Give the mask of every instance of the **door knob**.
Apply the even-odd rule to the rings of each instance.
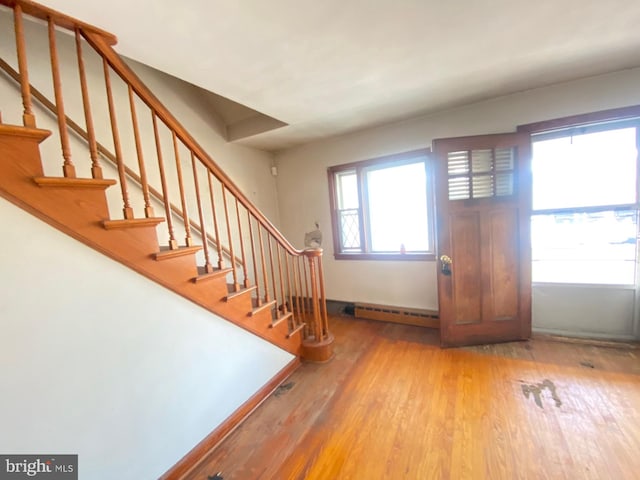
[[[445,255],[441,255],[440,257],[441,267],[441,273],[448,276],[451,275],[451,270],[452,260],[449,256]]]

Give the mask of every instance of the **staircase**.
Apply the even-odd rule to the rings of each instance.
[[[33,2],[22,0],[0,0],[0,4],[13,10],[15,41],[15,69],[10,58],[0,61],[5,80],[14,84],[22,102],[22,125],[6,125],[0,120],[0,195],[58,229],[235,324],[308,361],[326,361],[331,358],[333,338],[328,328],[321,249],[297,250],[249,200],[112,48],[117,39],[108,33]],[[44,21],[51,65],[53,99],[48,99],[30,80],[30,63],[24,25],[25,15]],[[75,42],[79,96],[86,127],[81,127],[65,113],[65,94],[61,80],[69,78],[68,63],[59,62],[60,29],[71,32]],[[43,143],[58,140],[62,151],[61,176],[46,175],[41,152]],[[38,128],[35,110],[49,109],[58,128]],[[109,208],[117,188],[122,217],[114,219]],[[97,64],[102,66],[100,88],[96,87],[95,69],[90,72],[86,65]],[[109,120],[100,128],[94,120],[102,105]],[[86,155],[71,154],[81,139]],[[112,141],[113,149],[105,147],[106,140]],[[75,163],[83,155],[86,161]]]

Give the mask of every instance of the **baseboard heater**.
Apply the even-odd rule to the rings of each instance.
[[[382,305],[355,302],[355,317],[359,318],[383,321],[439,329],[439,315],[438,311]]]

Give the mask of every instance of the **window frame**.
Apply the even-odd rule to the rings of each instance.
[[[383,260],[406,261],[434,261],[436,257],[435,220],[435,189],[431,151],[428,147],[397,154],[393,154],[329,167],[327,170],[330,202],[334,256],[335,260]],[[416,163],[416,159],[421,157],[424,163],[426,177],[427,223],[429,243],[427,252],[388,252],[371,252],[371,236],[369,214],[369,201],[367,187],[366,171],[381,169]],[[344,252],[342,248],[340,226],[340,220],[338,214],[338,194],[336,177],[338,173],[353,171],[356,175],[358,190],[358,217],[361,248],[360,252]]]
[[[638,154],[636,160],[636,202],[628,204],[600,205],[573,207],[538,209],[531,211],[531,218],[540,215],[554,215],[572,213],[595,213],[607,211],[616,211],[635,210],[640,216],[640,105],[625,107],[601,111],[527,124],[518,126],[517,131],[529,133],[532,137],[532,144],[535,136],[562,137],[569,133],[582,133],[586,130],[595,131],[600,130],[609,130],[608,125],[635,123]],[[613,287],[636,287],[632,284],[586,283],[545,281],[533,281],[534,285]],[[640,255],[640,250],[636,250],[636,270],[635,283],[638,283],[638,262]]]

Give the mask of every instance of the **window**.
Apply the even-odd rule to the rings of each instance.
[[[514,183],[515,179],[514,162],[515,152],[513,148],[497,148],[495,149],[481,149],[477,150],[448,152],[447,157],[448,189],[449,200],[462,200],[510,196],[514,194]]]
[[[333,219],[334,247],[335,257],[339,259],[392,259],[396,260],[413,259],[425,260],[434,258],[432,179],[428,163],[428,150],[421,150],[328,168]]]
[[[640,124],[639,120],[626,120],[560,130],[532,135],[533,151],[532,165],[533,183],[532,252],[533,259],[532,272],[534,282],[610,284],[632,285],[636,281],[636,244],[638,220],[638,128]]]

